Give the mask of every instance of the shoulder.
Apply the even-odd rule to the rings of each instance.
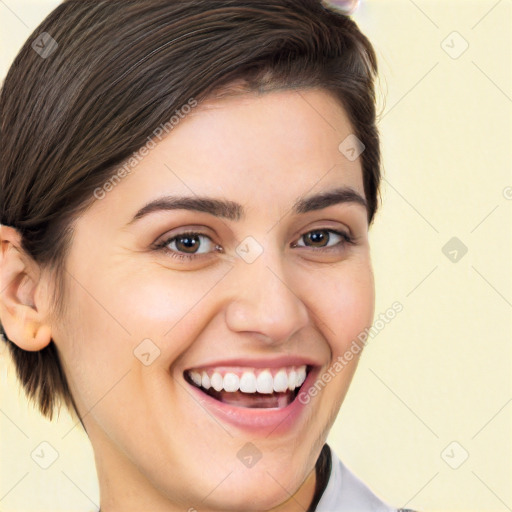
[[[388,512],[417,512],[413,510],[393,507],[384,501],[379,497],[359,478],[342,462],[331,447],[331,471],[328,483],[316,508],[316,512]]]

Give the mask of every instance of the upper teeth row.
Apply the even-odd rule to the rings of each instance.
[[[193,370],[188,372],[193,382],[198,386],[208,389],[211,387],[217,391],[223,390],[230,392],[240,391],[246,393],[252,393],[256,392],[269,394],[275,392],[283,392],[288,390],[292,391],[301,386],[306,377],[306,364],[297,368],[284,368],[280,369],[273,376],[270,370],[266,369],[262,371],[256,376],[254,370],[245,370],[240,376],[232,372],[228,372],[223,376],[219,371],[215,371],[210,375],[205,371],[200,372]]]

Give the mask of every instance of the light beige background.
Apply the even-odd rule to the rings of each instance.
[[[426,511],[472,511],[503,512],[512,510],[511,429],[512,398],[511,377],[511,237],[512,232],[511,117],[512,110],[511,49],[512,0],[363,0],[354,17],[376,47],[381,67],[379,94],[384,172],[382,208],[370,233],[377,289],[376,319],[395,301],[401,301],[404,310],[368,342],[354,380],[328,441],[348,467],[390,504]],[[27,407],[3,354],[1,358],[0,449],[0,510],[4,512],[35,511],[96,511],[99,499],[92,452],[85,435],[65,413],[52,424]],[[0,0],[1,74],[2,78],[17,52],[39,23],[60,2]],[[42,441],[48,442],[58,451],[58,459],[44,471],[30,456]],[[467,247],[467,254],[450,247],[442,249],[453,236]]]

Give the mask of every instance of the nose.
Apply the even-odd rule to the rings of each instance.
[[[237,262],[238,268],[234,269],[231,274],[233,297],[226,308],[226,323],[233,332],[250,332],[257,335],[269,344],[283,343],[309,323],[309,312],[299,293],[292,288],[290,280],[285,278],[280,259],[272,257],[265,253],[250,265],[242,260]]]

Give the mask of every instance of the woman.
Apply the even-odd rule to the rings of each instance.
[[[50,420],[57,404],[64,403],[76,414],[91,440],[98,474],[102,511],[314,511],[397,510],[380,499],[342,463],[325,441],[346,394],[362,351],[348,350],[373,320],[374,284],[367,233],[377,209],[380,174],[379,138],[375,122],[374,79],[378,69],[372,45],[349,17],[315,0],[151,0],[66,0],[49,15],[23,47],[9,71],[1,93],[1,272],[0,321],[23,388]]]

